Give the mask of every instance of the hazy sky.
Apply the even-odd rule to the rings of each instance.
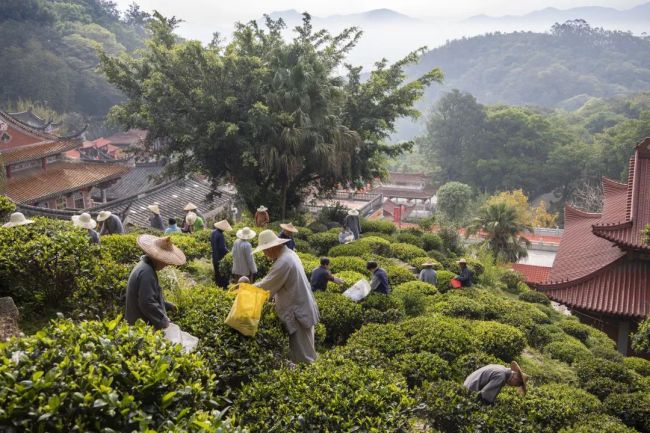
[[[583,6],[608,6],[620,9],[626,9],[645,2],[638,0],[456,0],[452,1],[400,0],[319,0],[237,0],[233,1],[213,0],[137,0],[142,8],[149,11],[155,9],[166,15],[174,15],[185,20],[190,27],[193,22],[202,23],[210,21],[220,26],[229,25],[237,20],[244,21],[258,17],[265,13],[288,9],[295,9],[301,12],[306,11],[319,16],[360,12],[380,8],[389,8],[416,17],[424,18],[431,17],[466,17],[479,14],[495,15],[520,14],[547,7],[567,8]],[[118,5],[123,9],[134,0],[117,0]]]

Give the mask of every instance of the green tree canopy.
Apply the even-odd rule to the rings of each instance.
[[[437,192],[437,210],[450,222],[460,224],[467,218],[467,214],[472,196],[472,190],[470,186],[459,182],[452,181],[445,184],[440,187]]]
[[[170,157],[172,170],[184,174],[193,171],[205,172],[216,184],[224,179],[233,180],[250,210],[263,203],[278,215],[284,216],[287,210],[296,209],[308,194],[329,192],[339,185],[355,186],[383,173],[383,158],[408,150],[412,142],[389,147],[384,141],[393,130],[396,118],[419,115],[412,107],[429,83],[442,80],[442,73],[436,69],[407,84],[403,71],[404,66],[416,61],[421,50],[392,65],[384,61],[378,62],[367,81],[361,82],[359,68],[347,66],[347,76],[340,75],[345,57],[362,34],[357,28],[350,28],[335,36],[324,30],[314,31],[309,14],[305,14],[303,25],[295,29],[294,39],[287,42],[281,37],[285,23],[267,18],[265,29],[253,22],[237,25],[231,43],[223,46],[217,37],[207,48],[196,41],[178,41],[174,34],[176,20],[165,18],[156,13],[151,24],[153,38],[139,57],[101,55],[101,68],[111,82],[128,96],[129,101],[112,109],[112,116],[124,126],[149,129],[148,141],[162,141],[161,153]]]

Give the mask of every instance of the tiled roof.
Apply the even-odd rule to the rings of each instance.
[[[542,283],[547,281],[551,268],[551,267],[538,266],[519,263],[513,263],[511,266],[513,270],[517,271],[523,275],[527,284]]]
[[[164,167],[157,164],[147,164],[145,165],[137,165],[117,182],[106,190],[106,195],[109,200],[116,200],[130,197],[151,189],[157,185],[156,180],[151,178],[162,174]]]
[[[169,217],[179,218],[184,215],[183,209],[190,201],[198,206],[199,213],[206,218],[212,218],[225,207],[229,207],[233,196],[220,189],[223,194],[209,202],[205,199],[211,191],[210,185],[206,182],[189,179],[179,179],[158,186],[148,191],[143,192],[135,196],[119,200],[96,207],[92,210],[108,210],[120,216],[125,224],[131,224],[142,227],[148,227],[150,215],[147,206],[158,201],[165,226]]]
[[[47,170],[33,170],[8,179],[6,191],[8,196],[17,203],[28,203],[75,191],[120,177],[131,169],[127,166],[103,163],[99,164],[90,163],[56,162],[48,166]]]
[[[109,141],[113,144],[119,146],[129,146],[136,145],[142,142],[146,139],[147,135],[147,131],[139,129],[130,129],[129,131],[117,133],[104,138]]]
[[[57,140],[53,141],[49,141],[6,149],[2,151],[3,158],[6,165],[14,164],[43,158],[59,154],[81,146],[81,142],[77,140],[68,140],[62,141]]]
[[[426,200],[432,198],[435,194],[435,190],[430,188],[421,189],[403,188],[399,188],[383,186],[379,186],[371,191],[371,193],[382,194],[386,197],[396,197],[408,199],[417,199]]]
[[[418,183],[425,182],[431,178],[423,173],[410,173],[390,172],[387,180],[388,182],[403,183]]]
[[[571,307],[601,313],[634,317],[647,317],[650,313],[650,261],[633,260],[622,258],[611,265],[586,278],[566,283],[541,285],[537,286],[538,290],[543,291],[552,299]]]
[[[31,108],[26,111],[20,112],[7,113],[15,119],[21,122],[36,128],[40,129],[45,128],[51,123],[37,115],[36,115]]]

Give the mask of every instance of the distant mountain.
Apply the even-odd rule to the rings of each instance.
[[[556,22],[563,22],[574,19],[583,19],[594,25],[603,25],[606,23],[622,23],[626,22],[643,23],[647,24],[650,20],[650,3],[646,3],[627,10],[619,10],[614,8],[593,6],[572,8],[564,10],[550,7],[522,15],[510,15],[498,17],[493,17],[485,15],[478,15],[469,18],[464,22],[469,23],[485,25],[486,24],[503,24],[505,25],[531,23],[550,25]]]
[[[361,13],[332,15],[323,17],[316,16],[312,16],[313,23],[318,26],[328,28],[337,28],[354,25],[361,26],[386,25],[397,25],[420,22],[414,18],[386,8],[366,11]],[[274,19],[282,18],[290,27],[302,21],[302,13],[294,9],[270,12],[269,16]]]

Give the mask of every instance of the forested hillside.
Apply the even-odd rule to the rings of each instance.
[[[425,54],[418,65],[410,70],[414,76],[434,66],[442,69],[445,74],[445,85],[431,87],[422,103],[429,106],[444,92],[455,88],[474,94],[480,103],[502,103],[516,105],[532,105],[573,109],[580,107],[589,97],[612,97],[650,89],[650,38],[635,37],[629,33],[592,28],[584,21],[577,20],[554,25],[549,33],[516,32],[507,34],[497,33],[452,41]]]
[[[120,101],[120,93],[95,71],[98,63],[96,48],[100,47],[107,52],[114,54],[129,52],[143,46],[146,35],[144,24],[149,16],[134,5],[121,17],[114,3],[106,0],[2,0],[0,4],[0,56],[2,60],[2,78],[0,82],[0,105],[7,106],[21,99],[48,106],[59,112],[79,112],[88,115],[104,115],[110,107]]]

